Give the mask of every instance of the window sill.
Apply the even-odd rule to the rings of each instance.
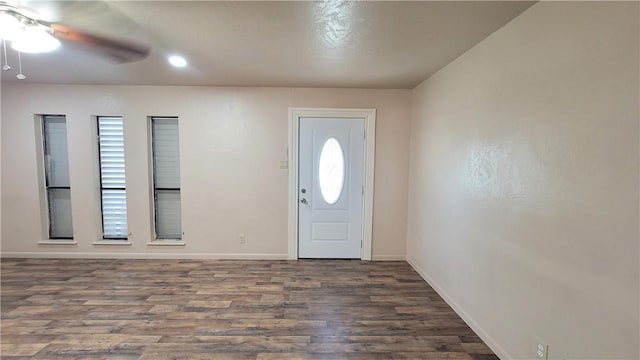
[[[184,246],[187,244],[183,241],[177,240],[155,240],[157,241],[153,241],[147,242],[147,246]]]
[[[101,240],[93,242],[93,245],[99,245],[118,246],[129,246],[133,244],[128,240]]]
[[[71,239],[67,240],[66,239],[64,240],[48,240],[38,241],[37,244],[42,245],[78,245],[77,241]]]

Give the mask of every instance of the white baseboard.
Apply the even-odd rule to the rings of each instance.
[[[372,261],[405,261],[406,257],[407,256],[401,255],[372,255]]]
[[[431,278],[427,274],[420,266],[408,256],[407,256],[406,260],[414,269],[446,302],[467,324],[485,343],[499,358],[504,360],[509,359],[514,359],[514,357],[510,356],[507,351],[503,348],[463,309]]]
[[[0,258],[79,258],[102,259],[220,259],[243,260],[287,260],[287,254],[262,254],[240,253],[145,253],[121,253],[99,252],[1,252]]]
[[[90,252],[1,252],[0,257],[5,258],[93,258],[98,259],[103,258],[112,259],[226,259],[249,260],[288,260],[288,254],[263,254],[241,253],[157,253],[153,252],[145,253],[132,253]],[[372,261],[404,261],[406,256],[400,255],[372,255]]]

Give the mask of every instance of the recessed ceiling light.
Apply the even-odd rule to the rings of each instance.
[[[168,60],[171,65],[175,67],[184,67],[187,65],[187,61],[182,56],[174,55],[172,56],[170,56]]]

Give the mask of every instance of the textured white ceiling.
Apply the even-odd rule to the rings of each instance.
[[[355,2],[330,0],[319,2],[223,2],[199,1],[28,2],[29,7],[45,12],[46,17],[97,33],[143,41],[151,45],[153,49],[149,57],[137,63],[116,64],[95,53],[66,43],[52,54],[23,54],[23,70],[29,82],[77,84],[170,85],[265,86],[397,88],[411,88],[518,15],[534,3],[525,1],[417,2]],[[184,69],[173,69],[166,61],[167,55],[182,54],[190,64]],[[15,71],[2,73],[2,81],[15,81]],[[9,49],[9,60],[15,68],[16,54]]]

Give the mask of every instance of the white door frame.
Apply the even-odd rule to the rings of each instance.
[[[364,119],[365,141],[363,182],[364,188],[362,210],[362,235],[361,260],[371,260],[372,240],[373,210],[374,170],[376,109],[352,109],[330,108],[289,108],[289,137],[288,151],[289,185],[288,228],[288,260],[298,260],[298,189],[299,169],[298,164],[299,146],[299,128],[300,118],[306,117],[323,118],[355,118]]]

